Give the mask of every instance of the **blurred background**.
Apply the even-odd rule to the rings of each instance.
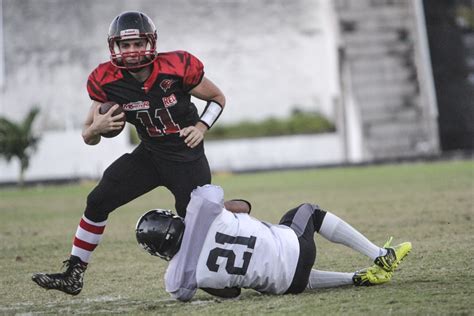
[[[206,141],[206,152],[213,172],[234,172],[354,164],[363,164],[412,159],[434,159],[455,153],[471,157],[474,141],[474,0],[295,0],[286,2],[275,0],[101,0],[0,0],[0,116],[10,122],[25,122],[34,107],[40,110],[30,126],[37,144],[27,150],[29,160],[22,176],[26,182],[64,181],[99,178],[109,163],[134,147],[133,132],[130,128],[116,138],[103,140],[98,146],[86,146],[81,139],[81,126],[91,103],[85,87],[88,75],[98,64],[108,60],[107,31],[111,20],[123,11],[138,10],[150,16],[158,28],[158,51],[187,50],[204,62],[206,75],[222,89],[227,98],[227,105],[216,127],[237,126],[254,132],[245,136],[211,137]],[[301,121],[273,134],[267,131],[296,114],[305,118],[315,114],[330,126],[319,130],[295,128]],[[23,159],[0,159],[0,184],[16,183]],[[8,137],[8,133],[0,131],[0,139]],[[195,100],[199,110],[204,105]]]

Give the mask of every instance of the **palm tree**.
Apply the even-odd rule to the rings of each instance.
[[[23,122],[15,123],[3,117],[0,117],[0,156],[2,156],[9,162],[14,157],[18,158],[20,165],[20,169],[18,181],[18,184],[21,188],[24,184],[24,174],[29,166],[30,157],[36,149],[36,146],[40,138],[34,135],[33,134],[32,127],[33,123],[39,112],[39,109],[35,107],[30,110]]]

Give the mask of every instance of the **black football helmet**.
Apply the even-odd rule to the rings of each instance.
[[[156,28],[153,22],[148,16],[143,13],[134,11],[128,11],[120,14],[112,21],[109,28],[108,37],[109,50],[111,54],[110,58],[113,65],[119,68],[132,69],[140,69],[152,63],[155,59],[157,55],[156,46],[157,35]],[[147,42],[145,50],[140,52],[121,53],[118,43],[123,40],[137,39],[138,38],[146,39]],[[124,60],[127,57],[138,57],[142,57],[139,64],[131,65],[127,65]]]
[[[136,238],[141,247],[154,256],[158,256],[168,261],[178,252],[184,232],[185,227],[183,218],[173,214],[170,210],[155,209],[147,212],[139,218],[136,227]]]

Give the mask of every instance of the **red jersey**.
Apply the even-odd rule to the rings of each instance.
[[[141,140],[148,149],[159,153],[162,158],[177,161],[192,161],[204,155],[203,142],[194,148],[189,148],[184,142],[184,138],[179,137],[179,132],[182,128],[196,124],[199,120],[199,115],[196,107],[191,101],[189,91],[200,83],[204,75],[203,65],[196,57],[185,51],[176,51],[165,53],[160,53],[152,64],[152,73],[145,82],[138,82],[128,71],[119,69],[108,62],[101,64],[90,74],[87,84],[87,89],[91,99],[100,102],[113,101],[118,103],[124,109],[127,121],[135,126]]]

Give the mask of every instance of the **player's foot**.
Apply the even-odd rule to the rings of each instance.
[[[40,286],[48,290],[53,289],[58,290],[71,295],[76,295],[80,293],[82,289],[83,285],[83,279],[84,273],[88,265],[84,263],[77,257],[71,255],[71,258],[63,262],[64,266],[67,268],[65,272],[61,273],[53,274],[37,273],[32,276],[32,280]]]
[[[387,254],[384,256],[377,257],[374,261],[376,265],[388,272],[392,272],[396,269],[399,264],[408,254],[412,248],[412,244],[409,242],[405,242],[395,246],[390,247],[391,240],[392,242],[393,236],[385,243],[384,247],[387,251]]]
[[[392,276],[392,272],[388,272],[376,265],[372,265],[374,266],[361,270],[355,272],[352,279],[355,286],[368,286],[379,285],[390,281]]]

